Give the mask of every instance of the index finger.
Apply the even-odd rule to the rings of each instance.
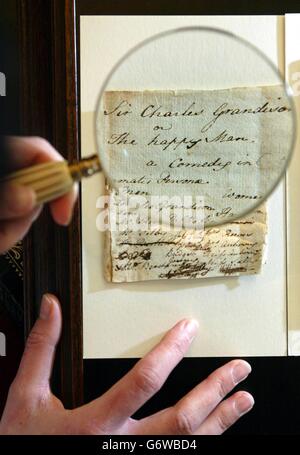
[[[50,161],[60,161],[64,159],[58,152],[46,139],[39,137],[22,137],[13,136],[5,138],[5,140],[9,154],[8,157],[8,166],[11,172],[14,171],[37,164],[41,164]]]

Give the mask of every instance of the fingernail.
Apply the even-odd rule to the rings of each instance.
[[[41,213],[42,209],[43,209],[43,205],[38,205],[34,210],[33,219],[32,217],[32,222],[35,222]]]
[[[237,411],[240,416],[246,413],[252,409],[254,405],[254,400],[252,396],[250,394],[246,393],[242,393],[236,398],[235,402],[235,406]]]
[[[42,298],[42,300],[40,310],[40,319],[46,320],[49,319],[50,315],[52,310],[53,302],[51,298],[48,294],[45,294]]]
[[[36,195],[34,191],[30,188],[25,186],[15,185],[11,185],[11,187],[8,191],[8,203],[11,210],[17,213],[31,210],[35,207],[36,201]]]
[[[63,225],[64,227],[68,227],[70,225],[72,218],[72,214],[70,214],[70,216],[64,221]]]
[[[78,197],[79,191],[79,186],[78,182],[75,182],[73,186],[73,193],[74,203],[75,203]]]
[[[250,373],[252,369],[251,368],[250,364],[244,361],[240,361],[240,362],[236,364],[233,368],[232,373],[233,379],[235,383],[236,384],[237,384],[244,380]]]
[[[66,213],[63,213],[58,222],[61,226],[65,227],[69,226],[70,223],[72,218],[72,210],[73,209],[70,208],[66,209]]]
[[[193,340],[198,330],[199,326],[199,324],[197,320],[195,319],[188,319],[190,320],[186,320],[183,324],[183,327],[182,327],[185,333],[188,334],[189,337],[191,341]]]
[[[78,196],[79,188],[78,183],[76,183],[73,185],[72,194],[72,200],[67,210],[66,208],[66,213],[63,214],[63,218],[61,219],[60,224],[65,227],[69,226],[71,222],[73,216],[73,212],[74,206],[76,202]]]

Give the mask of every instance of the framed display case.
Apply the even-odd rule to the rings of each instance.
[[[81,146],[86,132],[82,127],[82,72],[80,52],[82,48],[81,18],[90,16],[139,15],[143,16],[164,15],[186,16],[193,15],[205,16],[240,15],[253,16],[257,14],[278,16],[279,29],[281,21],[279,17],[289,12],[298,12],[292,2],[254,2],[246,6],[241,2],[207,2],[179,1],[175,4],[158,2],[71,0],[19,0],[19,18],[21,71],[20,80],[22,134],[43,136],[52,143],[69,162],[78,160],[82,154]],[[70,227],[61,228],[54,224],[46,207],[41,216],[35,223],[24,243],[25,329],[27,336],[37,316],[41,297],[46,292],[52,292],[61,300],[63,319],[63,329],[53,373],[53,389],[67,407],[75,407],[101,394],[134,365],[139,355],[127,355],[97,355],[86,336],[92,314],[83,307],[89,303],[85,289],[86,272],[82,249],[87,233],[81,216],[85,213],[86,196],[80,192]],[[255,409],[231,429],[231,433],[255,433],[298,432],[300,423],[297,417],[300,401],[300,363],[298,358],[284,356],[288,351],[288,340],[284,339],[281,344],[283,348],[276,347],[268,357],[244,354],[252,365],[253,372],[243,387],[257,397]],[[138,412],[138,418],[171,404],[208,375],[211,371],[225,362],[227,356],[217,357],[212,354],[207,356],[185,358],[174,371],[161,391]],[[282,294],[288,291],[286,263],[282,262]],[[281,312],[283,307],[279,307],[278,327],[282,320],[287,325],[288,315]],[[111,327],[115,326],[119,328],[118,316],[112,312]],[[101,305],[97,314],[97,323],[101,332]],[[97,332],[96,341],[101,343],[101,337]],[[106,309],[105,318],[110,317]],[[112,329],[110,337],[115,337]],[[136,298],[132,291],[132,298]],[[84,331],[83,320],[86,326]]]

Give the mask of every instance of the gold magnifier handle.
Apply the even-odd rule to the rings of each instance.
[[[1,183],[9,182],[31,187],[35,191],[38,205],[52,201],[65,194],[71,189],[74,183],[84,178],[89,177],[102,170],[98,157],[94,155],[76,163],[70,164],[66,161],[49,162],[32,166],[13,173],[6,176],[0,180]]]

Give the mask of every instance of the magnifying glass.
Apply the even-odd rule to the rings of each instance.
[[[24,169],[8,176],[4,179],[32,187],[36,191],[38,203],[48,202],[68,192],[74,182],[102,171],[105,175],[110,189],[117,191],[125,187],[130,194],[161,195],[190,195],[203,197],[205,210],[205,226],[219,225],[243,217],[261,205],[277,186],[284,174],[291,157],[296,137],[296,117],[292,95],[275,65],[257,48],[243,39],[223,30],[203,27],[186,27],[161,33],[146,40],[128,52],[115,66],[107,77],[101,89],[95,115],[95,130],[98,154],[75,163],[60,162],[43,164]]]

